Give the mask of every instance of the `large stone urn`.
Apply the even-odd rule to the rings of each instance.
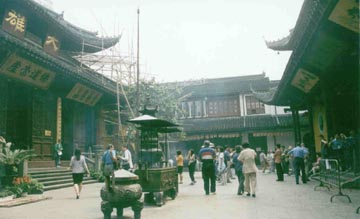
[[[117,208],[117,214],[118,218],[122,218],[123,214],[123,209],[127,207],[131,207],[134,213],[134,219],[141,219],[141,211],[143,208],[142,189],[138,181],[138,176],[132,173],[122,169],[115,171],[115,175],[113,179],[116,184],[112,186],[114,190],[110,192],[106,190],[105,186],[102,187],[101,192],[101,196],[102,200],[101,205],[101,209],[104,215],[104,219],[110,219],[113,208]]]

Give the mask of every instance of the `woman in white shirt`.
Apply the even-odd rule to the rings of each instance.
[[[79,199],[82,188],[82,183],[85,171],[88,174],[86,175],[90,175],[86,162],[85,158],[81,153],[80,149],[76,148],[78,149],[75,149],[75,155],[71,157],[70,166],[69,164],[71,171],[72,169],[72,174],[74,186],[74,189],[76,193],[76,199]]]
[[[219,148],[220,150],[219,155],[217,159],[218,166],[217,168],[218,172],[221,182],[222,185],[226,185],[227,181],[226,172],[225,173],[226,168],[225,161],[224,153],[224,149],[221,145]]]

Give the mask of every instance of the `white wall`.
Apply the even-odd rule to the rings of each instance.
[[[285,108],[291,108],[289,107],[280,106],[266,105],[265,103],[265,114],[275,115],[276,114],[280,115],[283,114],[291,114],[291,111],[286,113],[284,111]]]

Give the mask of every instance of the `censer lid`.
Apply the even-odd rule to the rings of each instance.
[[[114,171],[115,181],[122,181],[120,182],[127,181],[135,181],[139,179],[139,177],[135,174],[132,173],[128,171],[123,169],[119,169],[119,170]]]

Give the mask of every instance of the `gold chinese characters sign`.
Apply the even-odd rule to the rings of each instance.
[[[339,0],[337,4],[332,12],[329,17],[329,20],[357,33],[359,33],[359,1],[357,0]]]
[[[67,98],[83,103],[88,105],[93,106],[97,103],[102,96],[102,93],[99,92],[86,86],[79,83],[77,83],[72,89],[67,96]]]
[[[16,55],[17,54],[12,54],[1,64],[0,69],[0,73],[4,74],[8,76],[28,83],[36,86],[43,89],[47,89],[55,77],[55,73],[44,68],[25,59]]]
[[[49,53],[53,55],[55,55],[57,54],[59,49],[60,49],[60,43],[58,39],[54,36],[47,36],[45,41],[44,44],[44,50]]]
[[[26,17],[14,10],[10,10],[6,12],[2,23],[2,28],[8,32],[9,32],[17,36],[18,37],[23,38],[25,33],[26,27]]]
[[[293,79],[291,83],[294,87],[296,87],[305,93],[307,93],[316,85],[319,80],[319,77],[311,73],[310,72],[300,68]]]

